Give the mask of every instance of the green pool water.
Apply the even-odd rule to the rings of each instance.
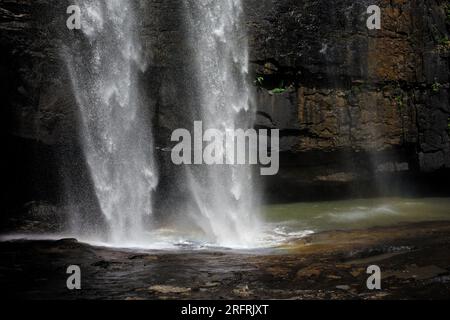
[[[367,228],[379,226],[389,226],[401,223],[421,222],[430,221],[450,220],[450,198],[417,198],[413,199],[399,198],[380,198],[376,199],[365,199],[327,202],[299,203],[266,206],[264,215],[267,222],[272,224],[281,224],[292,231],[303,230],[310,230],[316,232],[331,230],[343,230]]]
[[[197,229],[186,228],[185,224],[157,229],[148,234],[147,242],[143,244],[137,243],[125,243],[114,247],[151,250],[218,250],[227,249],[248,250],[271,249],[288,245],[313,233],[337,230],[365,229],[373,227],[393,226],[397,224],[433,221],[450,221],[450,198],[378,198],[340,201],[318,202],[272,205],[264,207],[264,217],[259,235],[250,246],[220,246],[213,242],[205,241],[204,235]],[[71,234],[57,235],[47,235],[14,234],[0,236],[0,241],[8,241],[22,239],[34,240],[71,238],[76,238]],[[86,239],[77,239],[83,242],[102,247],[110,247],[110,244]]]

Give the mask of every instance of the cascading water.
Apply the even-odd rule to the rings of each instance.
[[[224,133],[228,130],[252,128],[254,113],[251,107],[251,92],[247,81],[249,65],[248,43],[243,22],[243,8],[241,0],[184,0],[185,9],[195,63],[195,78],[198,83],[196,87],[198,105],[198,113],[205,129],[215,129]],[[223,246],[240,247],[249,247],[254,245],[259,233],[259,220],[255,204],[259,201],[255,197],[251,166],[245,166],[212,165],[212,166],[191,167],[188,177],[197,212],[194,215],[197,223],[213,243]]]
[[[84,155],[87,162],[99,205],[107,223],[107,227],[103,234],[92,235],[97,239],[114,244],[124,245],[132,243],[144,243],[148,241],[146,224],[150,221],[152,212],[152,192],[157,184],[157,176],[153,159],[153,145],[149,118],[144,106],[138,83],[139,74],[146,70],[146,60],[141,51],[136,30],[136,2],[125,0],[107,0],[91,1],[79,0],[74,3],[80,7],[83,17],[82,32],[67,49],[65,55],[80,113],[81,131]]]

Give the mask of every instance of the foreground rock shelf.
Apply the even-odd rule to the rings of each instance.
[[[449,297],[450,289],[450,222],[434,222],[373,229],[342,232],[337,231],[313,235],[287,247],[262,253],[255,252],[247,253],[228,251],[215,252],[209,251],[139,252],[92,247],[73,240],[49,241],[25,241],[5,242],[0,244],[1,291],[10,298],[51,299],[170,299],[255,299],[425,299]],[[71,292],[66,289],[66,268],[74,263],[82,267],[82,291]],[[383,276],[382,291],[369,291],[366,286],[366,268],[374,264],[381,267]]]

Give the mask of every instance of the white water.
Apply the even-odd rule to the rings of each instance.
[[[191,45],[194,52],[195,68],[195,78],[197,82],[198,107],[204,129],[216,129],[224,133],[228,130],[252,128],[255,111],[251,109],[251,93],[247,81],[249,66],[248,43],[243,22],[243,9],[241,0],[184,0]],[[196,204],[195,212],[191,212],[197,223],[207,236],[209,242],[225,247],[253,247],[259,236],[260,226],[251,167],[249,166],[222,166],[214,165],[191,169],[188,175],[192,196]]]
[[[84,152],[100,208],[108,226],[104,231],[87,234],[83,232],[83,223],[75,219],[75,227],[70,234],[89,242],[126,247],[158,247],[168,245],[193,244],[238,248],[249,248],[261,245],[261,227],[251,166],[202,166],[188,169],[188,180],[195,207],[180,213],[179,221],[184,221],[188,215],[200,230],[177,226],[159,230],[149,225],[152,214],[152,193],[158,182],[154,161],[152,155],[153,146],[151,130],[139,90],[139,74],[146,69],[146,58],[142,53],[136,28],[136,7],[140,2],[126,0],[78,1],[74,3],[79,5],[84,18],[82,31],[84,36],[76,41],[65,54],[81,116],[81,130]],[[254,111],[251,107],[251,91],[247,82],[249,62],[247,40],[243,23],[243,8],[240,0],[184,0],[189,40],[194,50],[194,85],[199,103],[196,107],[205,130],[211,128],[222,130],[247,129],[253,127]]]
[[[139,89],[139,74],[146,70],[146,59],[139,44],[136,27],[135,1],[125,0],[106,0],[92,1],[78,0],[73,3],[79,5],[83,16],[82,34],[66,51],[65,53],[75,95],[79,107],[84,156],[88,165],[98,201],[108,226],[101,234],[85,235],[82,230],[77,230],[79,238],[100,239],[112,244],[140,243],[146,241],[148,226],[152,213],[152,192],[158,183],[153,157],[153,146],[151,130],[142,94]],[[82,229],[82,223],[75,223],[75,229]]]

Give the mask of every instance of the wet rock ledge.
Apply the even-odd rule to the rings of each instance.
[[[450,293],[450,258],[448,254],[450,247],[450,223],[434,222],[357,231],[333,232],[313,235],[287,247],[264,252],[190,251],[166,252],[117,250],[89,246],[70,239],[59,241],[17,241],[0,243],[0,282],[2,293],[10,298],[41,299],[125,299],[129,300],[152,299],[359,299],[447,299]],[[71,265],[79,265],[82,270],[82,290],[74,292],[66,289],[66,268]],[[371,265],[378,265],[382,271],[382,290],[371,291],[367,289],[367,268]]]

